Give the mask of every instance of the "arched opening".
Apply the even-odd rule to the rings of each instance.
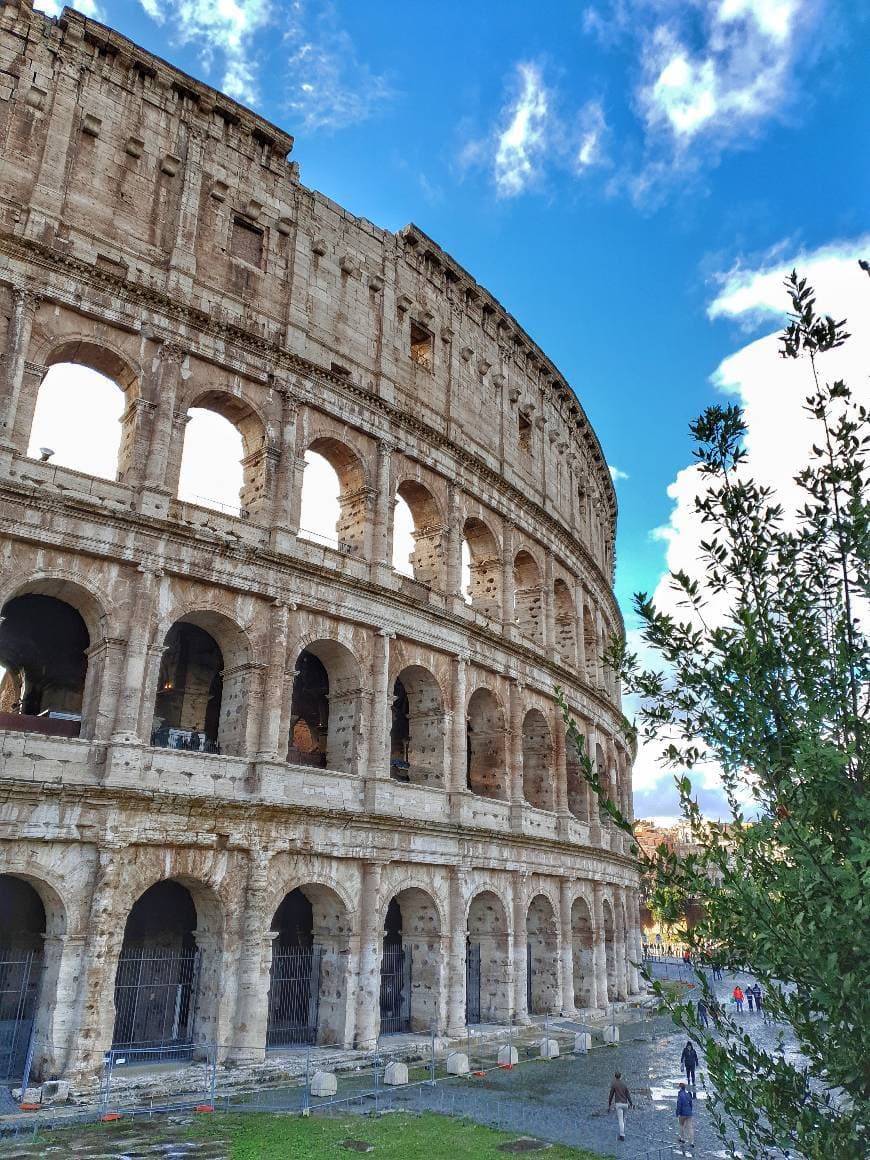
[[[443,588],[445,560],[444,536],[445,530],[437,503],[427,488],[415,481],[403,481],[397,487],[397,501],[394,528],[394,567],[399,571],[412,576],[417,581],[435,588]],[[407,527],[407,516],[411,519],[411,528]]]
[[[87,625],[77,609],[62,599],[39,592],[26,592],[11,599],[3,606],[0,618],[0,729],[22,730],[69,737],[80,736],[83,719],[93,716],[88,711],[88,650],[91,642]]]
[[[588,786],[583,771],[579,756],[569,738],[567,746],[566,761],[567,801],[569,812],[579,820],[585,822],[589,822],[588,799]]]
[[[358,455],[350,447],[331,437],[314,439],[306,450],[301,499],[299,536],[345,552],[365,557],[372,514],[373,497],[366,485],[365,473]]]
[[[610,772],[608,768],[604,750],[600,743],[596,743],[595,752],[595,770],[603,791],[608,798],[613,799],[614,789],[611,780]],[[610,817],[599,808],[599,820],[605,824],[610,824]]]
[[[469,573],[467,592],[468,601],[472,607],[493,619],[501,620],[501,569],[498,545],[494,535],[480,518],[472,517],[465,520],[463,528],[463,538],[467,553]]]
[[[224,661],[222,651],[213,636],[195,623],[180,621],[171,627],[165,639],[158,679],[151,739],[152,746],[216,753],[239,752],[239,739],[231,718],[226,720],[223,713],[224,687]]]
[[[382,1034],[428,1031],[439,1025],[442,984],[442,963],[440,923],[437,909],[430,895],[417,888],[407,888],[392,898],[385,911],[380,993],[380,1028]]]
[[[538,709],[531,709],[525,714],[522,729],[523,789],[525,800],[535,808],[552,811],[555,807],[552,761],[552,745],[549,728],[545,717]]]
[[[411,665],[402,670],[393,685],[390,768],[391,776],[398,780],[420,785],[444,786],[445,717],[440,688],[432,674],[421,666]]]
[[[556,921],[552,905],[544,895],[537,895],[530,904],[527,917],[528,958],[527,963],[527,997],[529,1014],[542,1015],[555,1013],[559,1007],[558,985],[559,979]]]
[[[47,920],[45,908],[39,894],[26,880],[7,875],[0,875],[0,1015],[0,1084],[19,1084],[26,1079],[25,1073],[36,1029],[44,972],[43,949],[47,932]]]
[[[565,661],[572,665],[576,664],[576,621],[574,603],[567,583],[560,578],[556,578],[554,585],[554,611],[555,633],[555,648],[558,655]]]
[[[617,995],[617,983],[615,945],[615,926],[613,912],[610,902],[606,897],[603,901],[604,935],[607,991],[606,1002],[611,1003],[616,1001]]]
[[[591,913],[588,905],[582,897],[577,897],[572,905],[571,918],[574,1000],[574,1006],[579,1010],[595,1007],[595,984],[593,954],[593,933]]]
[[[230,514],[254,518],[269,514],[270,492],[266,432],[261,419],[249,405],[235,395],[221,391],[210,391],[198,396],[189,409],[180,461],[178,498]]]
[[[533,556],[528,551],[522,550],[516,554],[514,562],[515,610],[515,621],[523,635],[532,640],[540,642],[543,638],[543,596],[540,570]]]
[[[299,1044],[339,1045],[345,1041],[347,1026],[347,999],[346,970],[350,924],[345,906],[336,893],[318,883],[291,890],[275,912],[271,928],[275,935],[272,947],[267,1035],[267,1047],[273,1048]]]
[[[469,907],[467,925],[466,988],[466,1022],[470,1024],[491,1023],[503,1025],[510,1021],[512,1006],[508,925],[505,910],[499,898],[492,891],[483,891],[474,897]]]
[[[52,453],[47,457],[52,464],[108,480],[123,479],[132,454],[132,447],[125,446],[132,437],[133,420],[127,416],[127,401],[124,387],[107,374],[78,363],[63,361],[50,366],[39,388],[34,409],[27,455],[35,459],[45,458],[44,450]],[[88,416],[84,424],[81,416]],[[122,438],[125,445],[122,456]]]
[[[467,788],[479,796],[508,801],[505,751],[505,725],[503,712],[495,696],[488,689],[478,689],[472,695],[468,703],[467,716]]]
[[[291,709],[287,760],[294,764],[308,765],[344,772],[352,772],[356,756],[354,742],[360,686],[359,670],[355,659],[345,646],[331,640],[319,640],[306,646],[296,660]]]
[[[135,1057],[145,1062],[158,1062],[162,1058],[182,1057],[192,1049],[195,1039],[203,1040],[206,1027],[200,1012],[213,1006],[217,998],[217,983],[211,978],[215,963],[205,964],[198,942],[201,934],[208,945],[208,925],[200,932],[201,918],[189,890],[179,881],[169,879],[158,882],[143,893],[130,910],[117,967],[114,996],[116,1013],[112,1046],[126,1050],[145,1049]]]

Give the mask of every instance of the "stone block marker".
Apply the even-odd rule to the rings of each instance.
[[[540,1054],[541,1058],[549,1059],[558,1058],[560,1053],[558,1041],[554,1039],[546,1038],[541,1041],[540,1050]]]
[[[619,1028],[611,1025],[602,1028],[601,1031],[602,1042],[606,1044],[617,1044],[620,1040],[620,1035]]]
[[[321,1070],[316,1070],[312,1076],[310,1086],[310,1093],[312,1097],[319,1098],[328,1098],[337,1094],[337,1078],[335,1073]]]
[[[469,1073],[469,1060],[466,1054],[458,1052],[453,1052],[448,1055],[446,1063],[446,1072],[450,1075],[464,1075]]]
[[[582,1032],[575,1034],[574,1045],[574,1052],[578,1054],[586,1054],[591,1049],[592,1043],[592,1035],[586,1032]]]
[[[384,1084],[390,1086],[400,1086],[407,1085],[408,1081],[408,1068],[405,1063],[398,1061],[393,1061],[386,1066],[384,1076]]]
[[[505,1065],[514,1065],[518,1063],[518,1054],[517,1049],[512,1046],[506,1045],[499,1049],[498,1058],[498,1064],[502,1066]]]

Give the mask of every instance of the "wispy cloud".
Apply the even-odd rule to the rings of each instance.
[[[498,135],[494,161],[494,177],[498,196],[511,197],[521,193],[540,177],[540,165],[545,149],[548,112],[548,99],[538,66],[524,61],[516,67],[520,91],[504,112],[505,126]]]
[[[77,0],[72,6],[85,16],[103,22],[106,18],[103,9],[93,0]],[[64,6],[62,0],[35,0],[34,7],[44,12],[50,17],[58,17],[62,11]]]
[[[341,24],[336,8],[332,3],[320,3],[313,6],[301,0],[294,0],[285,16],[288,26],[283,39],[291,54],[287,58],[285,98],[287,110],[295,116],[297,125],[308,130],[337,129],[368,119],[394,97],[394,92],[386,76],[376,73],[362,60],[350,35]]]
[[[192,43],[196,45],[204,68],[211,73],[216,55],[223,59],[223,69],[219,85],[228,95],[247,104],[254,104],[258,98],[258,79],[257,56],[254,41],[256,34],[266,27],[271,17],[270,0],[140,0],[141,7],[152,20],[171,29],[171,34],[178,43]]]
[[[581,172],[604,162],[604,138],[607,126],[603,107],[600,100],[590,100],[581,110],[578,116],[578,123],[580,139],[575,156],[576,171]]]
[[[608,465],[608,469],[612,480],[615,482],[630,479],[629,474],[613,465]]]

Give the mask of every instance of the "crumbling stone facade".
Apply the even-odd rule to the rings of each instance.
[[[0,666],[0,906],[0,954],[35,947],[34,1075],[92,1075],[113,1041],[217,1044],[221,1060],[255,1060],[302,1029],[320,1042],[371,1046],[387,1013],[405,1028],[460,1035],[468,1018],[498,1021],[602,1007],[638,991],[638,880],[622,837],[603,821],[567,747],[553,686],[562,685],[603,777],[630,812],[630,753],[620,727],[620,690],[601,658],[604,639],[622,626],[612,591],[615,500],[604,456],[573,392],[511,314],[418,228],[387,233],[301,185],[287,134],[106,28],[68,9],[52,21],[21,0],[0,6]],[[126,395],[116,480],[103,480],[26,455],[35,405],[47,368],[72,361],[102,372]],[[176,498],[185,424],[192,406],[216,410],[240,430],[245,450],[240,516],[226,515]],[[336,543],[319,544],[299,533],[305,451],[319,451],[337,471],[341,491]],[[172,1002],[121,1009],[129,963],[195,961],[195,976],[158,981]],[[406,500],[415,520],[412,580],[391,567],[395,497]],[[463,541],[470,557],[470,600],[461,591]],[[298,978],[318,993],[299,1003]],[[290,990],[277,1000],[278,962]]]

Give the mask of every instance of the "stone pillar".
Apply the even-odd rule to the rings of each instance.
[[[574,989],[572,910],[572,881],[563,878],[560,882],[561,981],[562,999],[561,1011],[563,1016],[570,1017],[575,1014]]]
[[[623,902],[624,898],[624,889],[620,887],[613,887],[614,928],[614,957],[616,972],[617,997],[623,1001],[627,995],[627,942],[626,919]]]
[[[502,556],[502,624],[504,633],[509,639],[513,639],[516,627],[514,559],[513,548],[513,525],[505,521],[503,529]]]
[[[509,687],[510,739],[510,800],[515,805],[521,805],[525,802],[523,770],[522,716],[522,694],[523,686],[517,679],[511,679]]]
[[[515,876],[513,883],[513,938],[512,949],[514,988],[514,1015],[516,1023],[525,1024],[529,1022],[527,984],[528,951],[527,916],[525,893],[519,876]]]
[[[450,924],[449,941],[447,1035],[451,1037],[458,1037],[464,1034],[466,1023],[466,924],[461,869],[457,866],[451,869],[449,888],[449,918]]]
[[[601,818],[598,798],[592,786],[586,781],[587,806],[590,828],[590,843],[594,845],[601,845]],[[597,764],[597,750],[598,736],[594,727],[589,726],[586,734],[587,744],[587,752],[594,771],[601,777]]]
[[[372,660],[373,675],[372,682],[369,745],[367,766],[364,772],[369,777],[385,778],[389,776],[388,749],[391,699],[388,695],[388,684],[390,641],[395,636],[382,628],[373,633]]]
[[[584,615],[584,590],[582,584],[577,583],[575,591],[576,631],[577,653],[577,670],[582,680],[589,682],[589,675],[586,664],[586,649]]]
[[[359,920],[359,962],[357,988],[355,1045],[358,1049],[369,1050],[376,1046],[380,1025],[380,990],[383,931],[380,903],[382,864],[378,862],[364,862],[362,869]]]
[[[280,456],[277,467],[271,523],[273,539],[277,547],[285,547],[286,543],[280,542],[282,532],[286,537],[295,537],[298,532],[298,520],[301,503],[301,485],[299,489],[298,503],[296,493],[297,477],[296,468],[297,458],[296,449],[298,404],[288,391],[281,391],[281,415]]]
[[[111,733],[114,722],[115,707],[124,653],[124,641],[115,639],[104,638],[90,646],[86,651],[88,662],[85,696],[82,707],[82,721],[80,737],[106,740]]]
[[[467,670],[468,656],[460,655],[453,660],[453,709],[451,755],[451,780],[450,789],[454,792],[459,792],[467,789],[468,744],[466,707],[467,689]]]
[[[596,607],[594,621],[596,640],[595,658],[596,672],[596,684],[601,691],[606,691],[605,665],[603,657],[604,645],[604,635],[603,622],[601,616],[600,611]]]
[[[141,580],[136,589],[131,591],[124,667],[118,699],[112,741],[134,743],[142,740],[139,735],[139,725],[142,706],[142,694],[150,634],[150,628],[155,602],[155,590],[162,571],[140,565]]]
[[[155,408],[145,467],[145,488],[164,490],[167,485],[167,474],[173,431],[177,393],[183,364],[187,354],[177,345],[170,342],[163,342],[152,360],[148,376],[150,389]]]
[[[638,964],[642,963],[642,946],[640,937],[637,895],[635,891],[630,891],[626,889],[624,893],[626,905],[627,927],[626,935],[627,981],[628,994],[638,994],[639,988],[639,968]]]
[[[45,934],[43,938],[43,963],[38,1005],[33,1026],[34,1051],[31,1074],[34,1080],[65,1075],[77,1038],[79,981],[83,973],[86,949],[84,936],[67,934]]]
[[[544,649],[553,652],[555,648],[555,624],[553,560],[552,553],[548,549],[545,553],[545,569],[542,593],[542,612]]]
[[[257,759],[274,761],[286,756],[286,745],[282,756],[280,730],[281,726],[284,694],[284,676],[287,664],[288,626],[289,611],[296,608],[277,599],[272,606],[270,617],[270,652],[259,726],[259,738],[257,746]]]
[[[391,476],[391,465],[393,445],[386,440],[380,438],[377,443],[377,472],[372,545],[372,579],[379,579],[378,570],[383,569],[389,574],[392,570],[392,553],[395,500],[392,489]]]
[[[555,804],[556,811],[561,814],[568,814],[568,789],[566,735],[566,726],[558,705],[554,711],[553,724],[554,750]]]
[[[594,1006],[601,1009],[606,1008],[609,1000],[607,982],[607,973],[603,902],[603,885],[598,882],[593,882],[593,971],[594,977],[593,984]]]
[[[242,930],[242,944],[240,948],[236,976],[236,1000],[232,1042],[228,1045],[227,1056],[240,1062],[258,1062],[265,1058],[273,935],[269,929],[271,917],[267,912],[269,885],[268,871],[271,856],[267,851],[253,850],[250,855]]]
[[[447,560],[445,586],[447,596],[460,604],[465,604],[462,592],[462,552],[463,532],[461,516],[462,506],[462,490],[455,484],[448,487],[448,511]]]
[[[9,322],[6,349],[4,353],[0,383],[0,446],[26,454],[26,446],[17,445],[15,438],[16,419],[34,318],[42,299],[36,294],[20,287],[14,287],[11,292],[12,302],[12,313]]]

